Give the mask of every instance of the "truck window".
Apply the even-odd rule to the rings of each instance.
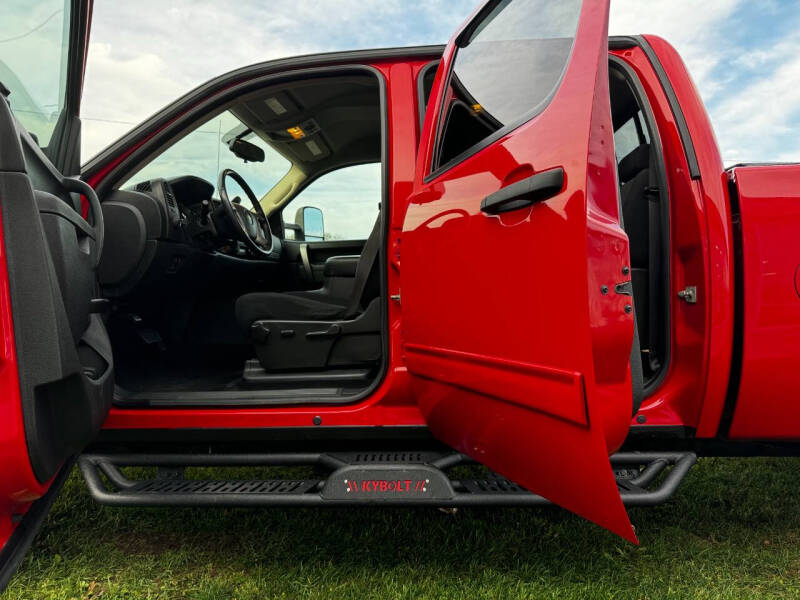
[[[616,130],[614,135],[616,159],[618,163],[642,144],[649,144],[649,136],[645,127],[642,126],[641,115],[641,111],[635,114]]]
[[[68,34],[71,15],[70,3],[63,0],[3,0],[3,17],[0,21],[0,81],[10,91],[9,98],[10,108],[25,129],[36,137],[41,148],[48,146],[58,119],[64,108],[66,97],[66,81],[68,50]]]
[[[503,0],[494,7],[457,51],[449,77],[444,106],[440,118],[437,150],[432,169],[437,169],[472,149],[496,132],[513,128],[542,111],[555,93],[569,59],[581,8],[581,0]]]
[[[353,241],[367,239],[378,217],[382,194],[381,162],[344,167],[321,176],[306,187],[281,212],[284,224],[297,224],[297,210],[306,207],[314,207],[321,211],[324,224],[324,241],[340,240]],[[285,228],[286,239],[295,239],[294,232],[291,228]]]

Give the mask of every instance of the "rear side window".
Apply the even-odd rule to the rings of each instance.
[[[644,142],[640,138],[640,131],[638,127],[635,118],[631,118],[622,125],[614,134],[615,144],[615,150],[617,161],[618,162],[633,151]]]
[[[650,144],[650,136],[647,128],[644,124],[644,120],[641,111],[639,110],[614,132],[615,154],[618,165],[624,159],[641,146]]]
[[[581,0],[502,0],[495,5],[459,45],[452,65],[440,120],[438,140],[432,168],[436,170],[461,157],[498,131],[510,129],[533,117],[545,108],[554,94],[568,63],[580,15]]]

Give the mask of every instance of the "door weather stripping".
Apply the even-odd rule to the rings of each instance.
[[[272,454],[196,454],[132,455],[128,454],[82,455],[77,462],[93,498],[104,505],[145,507],[166,506],[335,506],[373,504],[409,506],[423,504],[441,507],[476,506],[536,506],[550,504],[547,500],[488,470],[456,452],[407,451]],[[626,506],[652,506],[668,501],[696,460],[696,454],[689,452],[627,452],[613,455],[610,459],[622,500]],[[184,479],[184,468],[199,467],[252,466],[267,467],[312,466],[324,474],[308,479],[284,478],[249,480]],[[156,466],[161,475],[153,479],[130,479],[121,472],[120,467]],[[450,471],[454,466],[476,466],[459,476]],[[565,476],[579,477],[569,473],[568,466]]]

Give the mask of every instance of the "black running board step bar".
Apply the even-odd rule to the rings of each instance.
[[[337,506],[363,504],[399,505],[404,506],[426,504],[442,507],[475,506],[533,506],[550,504],[548,500],[525,490],[511,481],[492,473],[481,479],[462,479],[449,472],[453,467],[477,464],[459,453],[417,452],[365,452],[331,453],[244,454],[82,455],[77,462],[93,498],[104,505],[145,507],[164,506]],[[696,460],[696,454],[689,452],[627,452],[613,455],[611,459],[621,496],[626,506],[652,506],[668,501]],[[207,480],[183,479],[183,470],[188,467],[295,467],[312,466],[324,474],[316,479]],[[119,469],[126,467],[158,467],[157,479],[136,480],[127,478]]]

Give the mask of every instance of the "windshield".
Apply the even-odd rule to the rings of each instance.
[[[12,111],[24,127],[37,138],[40,146],[45,147],[49,144],[58,118],[65,106],[70,14],[70,0],[2,0],[0,11],[0,81],[10,91],[9,100]]]
[[[240,138],[264,150],[264,162],[247,162],[233,153],[228,146],[229,139],[248,130],[234,114],[226,111],[197,128],[173,144],[127,180],[122,186],[159,178],[167,179],[187,175],[194,175],[211,183],[216,187],[219,173],[226,168],[233,169],[241,175],[259,198],[272,188],[289,170],[291,163],[251,131]]]

